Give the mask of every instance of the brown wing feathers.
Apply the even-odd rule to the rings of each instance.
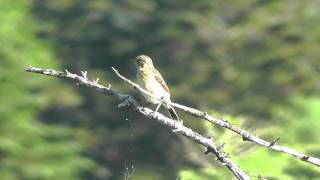
[[[155,76],[156,81],[158,81],[165,90],[169,93],[170,93],[170,91],[163,78],[159,72],[157,71],[159,70],[153,69],[154,73],[154,78]]]
[[[170,91],[163,78],[159,72],[159,71],[154,68],[153,69],[154,78],[155,78],[157,82],[159,82],[164,89],[169,93],[170,93]],[[180,119],[175,110],[173,107],[169,106],[168,109],[168,111],[172,119],[174,119],[180,121]]]

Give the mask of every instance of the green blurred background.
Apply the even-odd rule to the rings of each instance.
[[[110,66],[114,66],[131,79],[135,79],[135,66],[128,60],[139,54],[149,54],[171,88],[173,101],[210,112],[214,116],[223,117],[243,128],[270,141],[280,136],[280,144],[316,157],[320,157],[320,21],[320,1],[316,0],[268,0],[211,0],[193,1],[171,0],[140,1],[120,0],[0,0],[0,83],[0,177],[5,180],[28,179],[68,180],[75,179],[113,179],[156,180],[181,178],[185,180],[202,179],[229,179],[233,176],[216,161],[214,155],[203,155],[204,150],[196,144],[174,133],[169,129],[125,109],[118,109],[115,101],[90,89],[78,88],[71,82],[23,72],[28,65],[61,70],[65,69],[78,73],[82,70],[87,70],[91,79],[100,77],[100,82],[106,85],[110,83],[115,90],[136,95],[134,91],[116,77],[110,70]],[[291,157],[244,142],[234,134],[179,111],[186,125],[205,135],[214,132],[218,144],[226,142],[225,149],[240,166],[254,178],[259,175],[271,179],[320,179],[320,169]]]

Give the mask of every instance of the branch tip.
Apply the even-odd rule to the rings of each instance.
[[[29,71],[30,72],[33,67],[30,65],[25,69],[25,71]]]
[[[118,71],[119,70],[115,69],[112,65],[111,68],[115,73],[118,73]]]

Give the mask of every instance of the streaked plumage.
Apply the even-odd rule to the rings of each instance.
[[[162,99],[168,102],[171,102],[170,97],[170,91],[163,78],[157,69],[155,69],[152,61],[151,58],[145,55],[140,55],[135,58],[135,60],[137,67],[137,81],[140,86],[152,94],[156,97],[160,99]],[[168,110],[170,115],[173,119],[180,120],[174,108],[164,103],[164,107]],[[143,94],[143,95],[147,101],[153,104],[158,104],[161,102],[160,101],[145,94]]]

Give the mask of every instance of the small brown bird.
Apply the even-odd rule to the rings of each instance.
[[[171,102],[170,97],[170,93],[169,89],[160,73],[159,72],[154,66],[152,61],[151,58],[145,55],[140,55],[133,59],[134,60],[137,66],[137,81],[140,86],[144,89],[151,93],[154,96],[165,101],[166,102]],[[182,122],[178,116],[174,108],[168,104],[164,103],[164,106],[168,111],[172,119],[178,120],[178,121]],[[158,110],[162,103],[162,102],[156,99],[145,94],[143,94],[143,95],[147,101],[148,102],[154,104],[158,104],[156,111]]]

